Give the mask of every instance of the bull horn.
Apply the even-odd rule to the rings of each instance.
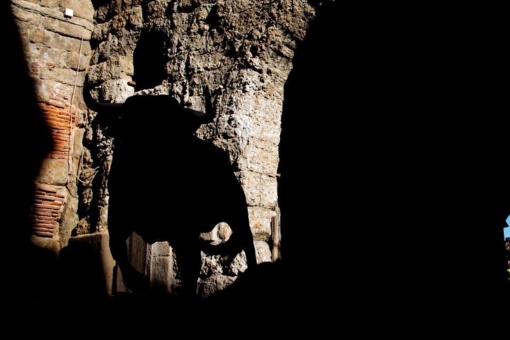
[[[215,111],[213,105],[212,106],[211,94],[209,89],[206,85],[204,88],[205,102],[205,112],[200,111],[196,110],[183,106],[182,107],[183,111],[187,113],[198,119],[203,120],[205,124],[206,123],[210,122],[214,119],[215,115]]]
[[[90,109],[97,112],[106,112],[110,113],[115,114],[123,107],[123,103],[102,103],[97,101],[92,97],[90,93],[91,87],[88,81],[88,76],[87,76],[84,83],[83,92],[83,96],[84,102],[87,106]]]

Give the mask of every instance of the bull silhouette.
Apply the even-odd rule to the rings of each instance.
[[[245,193],[236,176],[228,155],[225,151],[199,138],[194,134],[200,125],[212,122],[215,116],[209,90],[205,89],[206,112],[194,110],[181,104],[169,95],[133,95],[123,103],[99,103],[91,98],[89,86],[84,86],[84,101],[90,109],[97,112],[97,118],[107,121],[114,137],[114,149],[108,184],[109,193],[108,228],[110,239],[109,247],[112,255],[122,274],[124,285],[135,291],[145,291],[148,287],[148,278],[136,270],[129,261],[126,241],[134,231],[150,244],[159,241],[167,241],[175,252],[181,278],[183,296],[197,296],[197,283],[201,267],[201,251],[216,254],[228,255],[231,260],[244,249],[249,269],[257,265],[253,237],[250,227]],[[201,233],[210,231],[220,222],[228,223],[233,233],[228,241],[214,246],[199,237]]]

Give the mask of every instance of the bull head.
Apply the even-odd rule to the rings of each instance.
[[[141,113],[148,114],[152,112],[147,112],[151,107],[153,112],[155,107],[158,114],[165,114],[164,119],[174,121],[183,128],[186,127],[195,131],[200,125],[212,122],[215,116],[215,111],[212,104],[210,89],[204,85],[205,107],[205,112],[195,110],[179,102],[174,98],[168,95],[137,95],[129,97],[124,103],[101,103],[92,98],[88,81],[85,82],[83,98],[85,103],[89,109],[98,112],[98,115],[114,119],[121,118],[119,119],[131,118],[136,121],[136,115]],[[163,118],[160,116],[155,119]]]

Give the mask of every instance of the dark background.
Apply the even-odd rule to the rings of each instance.
[[[502,19],[497,9],[420,5],[347,5],[337,2],[325,6],[296,53],[293,70],[286,85],[282,128],[279,195],[282,214],[283,256],[289,263],[295,297],[306,295],[311,304],[328,304],[345,311],[357,310],[377,318],[392,315],[416,320],[413,311],[433,316],[461,315],[478,316],[497,315],[508,308],[509,298],[503,236],[506,217],[510,214],[510,181],[507,164],[509,154],[503,86],[500,80],[505,78]]]

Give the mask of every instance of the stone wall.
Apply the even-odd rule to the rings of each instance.
[[[71,232],[75,227],[78,220],[78,190],[76,172],[80,165],[85,113],[79,94],[92,51],[89,42],[93,27],[93,8],[91,3],[74,0],[65,1],[37,0],[26,1],[12,0],[11,6],[20,34],[24,39],[24,49],[30,74],[36,86],[36,94],[39,105],[51,130],[54,146],[44,161],[36,181],[36,195],[32,210],[34,225],[34,242],[58,250],[68,242]],[[74,9],[72,17],[65,14],[65,8]]]
[[[305,1],[252,2],[248,1],[178,1],[157,0],[153,1],[113,1],[106,3],[97,2],[96,25],[91,38],[91,46],[94,51],[87,77],[93,87],[93,96],[103,102],[122,102],[131,95],[168,94],[198,110],[203,109],[202,89],[204,85],[212,89],[217,117],[214,122],[201,128],[197,133],[199,137],[211,141],[217,146],[228,151],[237,176],[246,193],[250,218],[250,225],[255,239],[258,262],[270,262],[279,255],[271,249],[278,237],[272,230],[277,230],[278,212],[277,182],[278,150],[284,85],[292,66],[292,58],[298,42],[304,38],[309,22],[314,18],[314,8]],[[77,235],[103,229],[107,224],[107,191],[104,186],[108,179],[109,163],[112,158],[112,139],[98,126],[90,125],[85,136],[86,157],[84,173],[93,173],[97,186],[83,177],[84,211],[96,211],[81,215],[79,227],[75,230]],[[242,263],[235,268],[223,269],[216,260],[203,258],[204,265],[201,286],[205,296],[229,283],[236,277],[222,274],[242,271]],[[157,257],[164,277],[173,263],[171,250],[159,251],[160,245],[151,254],[164,254]],[[93,121],[93,111],[88,121]]]
[[[198,136],[228,151],[237,176],[245,191],[249,205],[250,225],[255,239],[258,262],[269,262],[278,257],[279,225],[277,187],[278,152],[284,84],[292,67],[292,60],[297,44],[303,39],[315,13],[314,7],[304,0],[267,1],[262,2],[244,1],[151,0],[80,1],[76,0],[12,0],[12,6],[24,43],[24,47],[31,74],[36,84],[38,101],[52,130],[55,147],[45,160],[37,180],[33,214],[34,220],[33,239],[36,244],[59,251],[89,235],[107,237],[108,175],[114,140],[94,120],[96,113],[87,109],[83,103],[82,90],[86,75],[94,88],[93,95],[100,101],[121,102],[130,96],[160,93],[169,94],[197,109],[202,109],[202,89],[204,84],[213,90],[217,119],[197,132]],[[177,275],[171,249],[156,243],[140,256],[155,260],[148,267],[154,275],[153,281],[167,280],[166,285],[175,284]],[[205,266],[201,280],[203,294],[207,295],[229,284],[242,269],[242,264],[227,270],[235,276],[224,276],[216,260],[203,258]],[[104,241],[88,242],[105,246]]]

